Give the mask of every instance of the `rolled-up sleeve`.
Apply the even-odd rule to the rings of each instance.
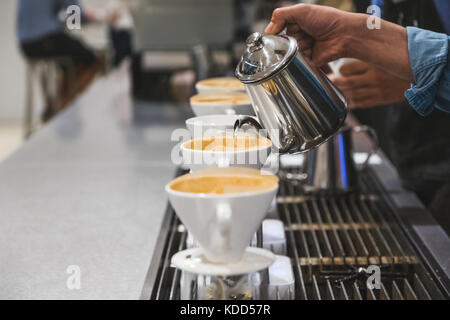
[[[437,33],[413,27],[408,27],[408,46],[411,66],[415,80],[410,89],[406,91],[405,95],[410,105],[420,114],[425,116],[431,113],[435,107],[444,111],[450,112],[450,87],[449,44],[450,38],[445,34]]]

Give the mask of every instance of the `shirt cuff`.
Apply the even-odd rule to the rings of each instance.
[[[446,69],[440,81],[437,96],[436,95],[435,107],[443,111],[449,112],[450,114],[450,67],[448,64],[446,68]],[[449,55],[449,60],[448,60],[450,63],[450,52]]]
[[[410,104],[420,115],[425,116],[432,112],[434,104],[439,87],[439,82],[447,64],[448,48],[448,39],[447,35],[412,27],[407,27],[408,39],[408,46],[410,62],[414,77],[415,83],[411,85],[410,89],[406,91],[405,96]]]

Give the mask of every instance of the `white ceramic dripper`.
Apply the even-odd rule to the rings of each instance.
[[[183,192],[172,190],[171,182],[166,187],[170,202],[182,222],[197,241],[207,260],[217,263],[227,263],[239,261],[249,245],[254,234],[262,222],[278,189],[278,182],[274,186],[263,190],[238,193],[212,194]],[[230,167],[205,170],[196,172],[192,175],[206,176],[211,175],[216,176],[227,175],[236,176],[261,175],[261,171],[252,169]]]

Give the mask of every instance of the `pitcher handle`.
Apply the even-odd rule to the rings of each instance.
[[[358,133],[360,133],[364,132],[368,134],[370,138],[372,138],[373,142],[373,146],[371,150],[368,153],[366,160],[364,161],[360,170],[364,170],[368,167],[370,158],[379,150],[379,141],[376,133],[374,129],[366,125],[362,125],[360,126],[356,126],[352,128],[353,132]]]

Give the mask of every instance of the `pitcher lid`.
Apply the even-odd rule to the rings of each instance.
[[[278,35],[266,35],[256,32],[248,37],[246,41],[247,47],[236,69],[235,74],[238,79],[244,83],[255,83],[265,80],[281,70],[288,64],[295,55],[298,47],[295,39],[291,37]]]

